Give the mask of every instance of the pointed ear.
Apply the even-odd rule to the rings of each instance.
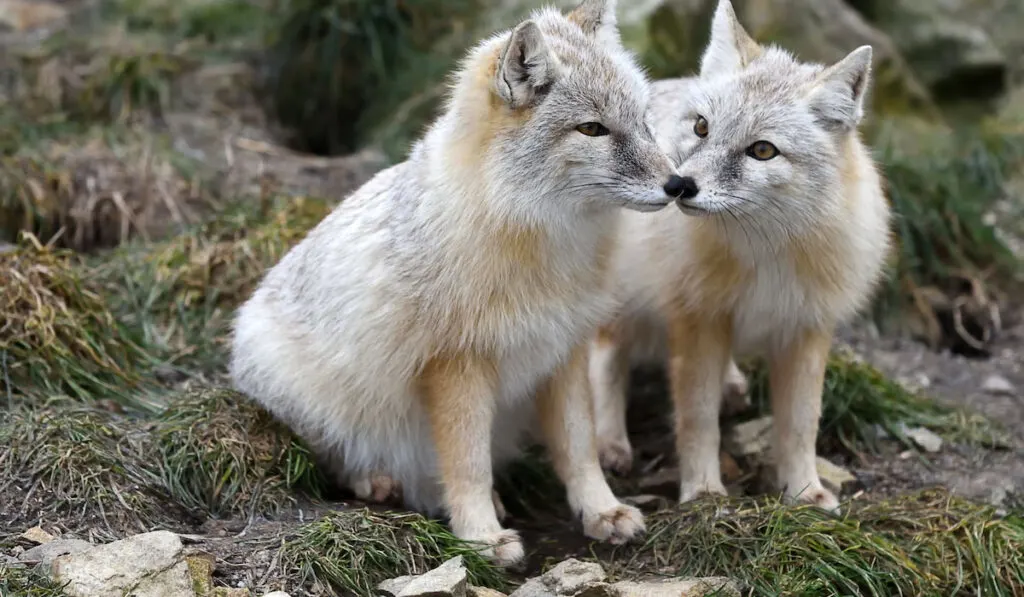
[[[815,80],[810,96],[811,107],[818,118],[827,128],[848,130],[857,127],[863,118],[865,101],[870,82],[872,55],[872,47],[865,45],[856,49],[840,61],[821,72]]]
[[[762,48],[746,31],[739,22],[730,0],[720,0],[712,21],[710,41],[701,59],[701,77],[740,70],[762,54]]]
[[[497,93],[511,108],[516,109],[532,106],[539,102],[548,91],[556,77],[558,65],[554,56],[549,50],[541,30],[533,21],[526,21],[516,27],[500,56],[495,81]]]
[[[588,35],[595,36],[604,41],[619,43],[619,35],[617,25],[616,10],[617,4],[616,0],[583,0],[568,16],[569,20],[577,25]]]

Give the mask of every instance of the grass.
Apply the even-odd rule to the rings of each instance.
[[[247,299],[269,267],[273,265],[313,227],[329,213],[332,205],[316,198],[269,196],[242,200],[213,219],[165,242],[150,244],[128,244],[105,258],[91,260],[93,274],[112,298],[112,308],[119,319],[132,329],[138,330],[145,344],[171,366],[205,372],[220,371],[228,348],[226,342],[232,311]]]
[[[480,556],[475,545],[459,540],[443,525],[418,514],[377,512],[366,509],[353,509],[330,514],[321,519],[303,526],[284,547],[283,564],[303,587],[316,583],[339,594],[374,595],[376,586],[382,581],[404,575],[424,573],[457,555],[463,555],[471,584],[501,589],[504,585],[504,575]]]
[[[653,573],[686,576],[729,576],[748,585],[751,595],[848,595],[881,597],[891,595],[970,595],[1019,596],[1024,585],[1024,522],[1019,513],[1004,516],[991,507],[977,505],[951,496],[940,490],[930,490],[880,503],[853,506],[850,514],[834,518],[812,507],[789,507],[776,501],[728,500],[701,501],[689,507],[653,513],[648,519],[648,536],[643,546],[617,550],[609,571],[618,577],[643,568]]]
[[[55,398],[37,407],[0,411],[0,442],[9,448],[0,455],[0,495],[16,486],[24,489],[21,520],[72,518],[78,526],[85,522],[98,533],[111,538],[120,537],[126,532],[144,532],[153,522],[174,520],[175,511],[168,507],[166,493],[146,482],[147,471],[152,464],[146,453],[147,434],[139,424],[108,411]]]
[[[925,427],[939,434],[949,441],[994,447],[1007,445],[1009,438],[996,424],[979,415],[945,406],[927,397],[909,391],[899,384],[887,378],[871,365],[853,359],[850,355],[837,351],[830,359],[826,372],[819,436],[819,451],[826,452],[841,448],[855,453],[864,449],[875,450],[878,446],[878,427],[882,428],[909,447],[914,445],[900,430],[904,427]],[[765,414],[771,412],[767,372],[762,368],[757,368],[751,376],[751,399],[758,412]]]
[[[34,237],[27,236],[25,242],[15,250],[0,255],[0,363],[3,376],[0,382],[7,402],[44,398],[51,395],[66,394],[80,400],[112,399],[129,406],[144,408],[148,406],[138,393],[143,381],[138,370],[149,361],[149,356],[113,315],[106,300],[76,266],[70,252],[41,245]]]
[[[0,597],[64,597],[63,586],[56,583],[41,573],[31,569],[8,566],[0,566]]]
[[[237,393],[225,389],[201,388],[189,391],[171,401],[168,410],[162,414],[152,429],[161,485],[181,504],[193,511],[219,516],[277,512],[282,505],[293,503],[297,490],[316,497],[322,484],[310,452],[268,414]]]

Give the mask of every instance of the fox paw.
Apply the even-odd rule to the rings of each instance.
[[[366,501],[372,503],[381,504],[395,500],[400,500],[402,496],[401,485],[389,476],[381,474],[376,474],[356,479],[351,485],[351,489],[359,500]]]
[[[625,543],[644,533],[646,529],[643,516],[639,509],[632,506],[621,504],[612,509],[598,514],[583,517],[583,528],[585,536],[602,541],[607,541],[616,545]]]
[[[511,529],[505,529],[500,531],[476,537],[466,538],[466,541],[481,544],[482,547],[479,552],[482,556],[490,560],[497,566],[506,568],[515,567],[525,559],[525,550],[521,539],[516,531]]]
[[[799,494],[794,496],[787,493],[786,498],[789,503],[808,504],[812,505],[832,514],[841,514],[839,499],[830,491],[820,486],[816,487],[810,487],[806,489]]]
[[[680,492],[679,503],[683,504],[695,501],[701,498],[711,496],[727,496],[728,494],[724,486],[720,481],[712,483],[711,482],[699,483],[682,483],[680,487]]]
[[[603,441],[600,437],[598,440],[598,451],[600,463],[603,469],[612,471],[620,475],[626,475],[631,471],[633,464],[633,450],[627,438]]]

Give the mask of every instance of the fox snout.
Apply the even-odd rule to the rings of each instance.
[[[675,198],[677,203],[689,200],[695,197],[699,194],[699,188],[692,177],[681,177],[674,174],[669,177],[668,181],[664,186],[664,192],[671,197]]]

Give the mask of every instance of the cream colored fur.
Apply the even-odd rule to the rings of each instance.
[[[662,189],[674,170],[646,124],[648,83],[618,41],[612,0],[586,0],[568,17],[551,8],[538,11],[527,21],[480,43],[460,65],[446,110],[402,163],[386,169],[348,198],[274,267],[236,317],[231,370],[235,384],[303,436],[341,482],[369,500],[398,496],[409,506],[431,514],[447,514],[456,536],[488,545],[486,553],[502,565],[516,564],[525,554],[517,533],[500,525],[501,506],[493,493],[493,467],[517,456],[525,432],[538,428],[587,536],[621,543],[645,528],[639,510],[619,503],[606,483],[597,458],[586,372],[587,342],[612,305],[606,286],[616,212],[624,207],[640,211],[660,210],[672,200]],[[580,132],[578,125],[600,121],[611,133],[599,137]]]
[[[768,358],[779,484],[787,496],[835,510],[838,499],[823,487],[815,469],[815,452],[824,370],[835,325],[850,319],[865,305],[881,275],[890,244],[890,211],[876,167],[858,136],[870,71],[870,48],[860,48],[832,67],[801,63],[780,48],[759,46],[743,31],[728,0],[721,0],[714,18],[712,36],[699,77],[656,82],[651,113],[660,142],[679,164],[679,175],[692,178],[700,193],[678,201],[679,208],[648,217],[621,216],[613,273],[620,297],[620,318],[606,326],[592,343],[590,375],[594,389],[599,448],[604,466],[621,469],[632,457],[625,426],[626,395],[622,377],[637,343],[653,342],[668,367],[675,407],[681,502],[705,493],[725,494],[719,467],[719,414],[723,387],[746,385],[731,356]],[[779,147],[779,156],[763,161],[749,156],[750,146],[763,139]],[[708,122],[708,133],[701,138],[695,123],[702,117]]]

